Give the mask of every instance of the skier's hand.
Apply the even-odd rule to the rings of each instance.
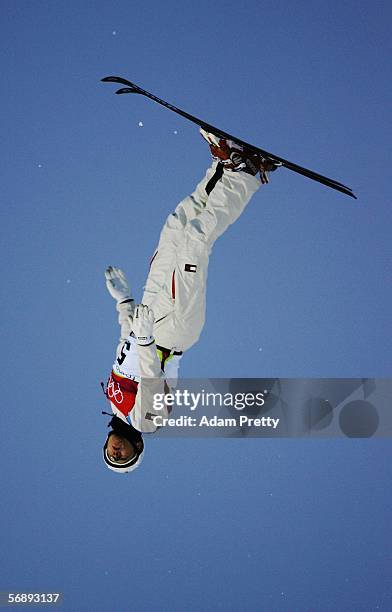
[[[121,302],[128,299],[131,299],[131,293],[126,277],[124,273],[121,269],[111,266],[109,266],[105,271],[106,285],[108,290],[110,294],[117,302]]]
[[[154,340],[153,332],[154,318],[154,314],[152,310],[146,305],[141,304],[136,307],[134,313],[133,320],[133,324],[132,331],[136,338],[137,344],[144,346],[151,344]]]

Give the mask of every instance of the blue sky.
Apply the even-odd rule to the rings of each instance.
[[[2,589],[63,590],[66,610],[200,610],[374,610],[391,608],[389,537],[391,457],[389,440],[149,440],[144,466],[127,480],[104,470],[99,454],[106,423],[100,412],[105,406],[99,385],[110,369],[118,333],[114,303],[105,290],[103,272],[108,263],[124,267],[138,300],[163,219],[194,186],[209,163],[209,151],[194,125],[142,98],[113,96],[113,87],[99,82],[107,74],[120,74],[191,113],[268,150],[348,184],[359,195],[356,201],[283,169],[276,173],[214,249],[209,276],[207,323],[199,343],[182,360],[183,377],[391,377],[390,114],[390,5],[385,2],[197,2],[37,2],[2,2],[2,78],[2,361],[4,384],[2,423],[3,533]]]

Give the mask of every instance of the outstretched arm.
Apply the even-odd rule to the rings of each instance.
[[[132,323],[135,305],[131,295],[131,291],[128,282],[124,273],[121,269],[110,265],[105,271],[106,286],[110,294],[116,301],[116,309],[119,314],[118,318],[121,331],[119,343],[119,346],[121,346],[130,333],[132,328]]]
[[[160,362],[157,353],[153,330],[154,322],[154,312],[147,306],[140,304],[135,309],[133,321],[133,332],[135,336],[137,344],[137,351],[139,359],[141,378],[161,378],[163,375]]]
[[[163,417],[168,417],[168,412],[166,406],[158,410],[155,406],[156,399],[160,399],[161,403],[164,397],[165,389],[164,375],[161,369],[161,365],[158,357],[153,333],[154,319],[154,314],[152,310],[143,304],[137,306],[134,313],[133,326],[133,332],[135,336],[137,344],[137,350],[139,359],[141,379],[139,383],[138,390],[134,407],[131,413],[131,421],[133,426],[140,431],[145,432],[154,432],[157,428],[153,421],[154,415],[159,415]]]

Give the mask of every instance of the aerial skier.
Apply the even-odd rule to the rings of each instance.
[[[168,217],[161,232],[159,242],[152,260],[141,304],[136,307],[127,280],[121,269],[110,266],[105,272],[107,289],[116,302],[121,333],[112,370],[104,392],[110,403],[113,416],[107,427],[111,427],[103,448],[103,459],[108,468],[119,473],[130,472],[140,465],[144,451],[143,433],[153,433],[157,428],[154,424],[153,397],[156,392],[168,391],[166,379],[175,384],[182,354],[198,341],[205,322],[206,290],[209,257],[215,240],[241,215],[252,196],[262,184],[268,183],[268,173],[276,169],[279,164],[265,158],[231,140],[220,138],[201,129],[201,134],[209,144],[213,159],[212,165],[193,193],[184,199]],[[167,408],[163,408],[160,415],[167,416]]]

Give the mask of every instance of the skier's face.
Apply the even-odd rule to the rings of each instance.
[[[134,449],[130,441],[114,433],[109,437],[107,444],[107,453],[110,459],[119,462],[124,462],[128,461],[136,454]]]

